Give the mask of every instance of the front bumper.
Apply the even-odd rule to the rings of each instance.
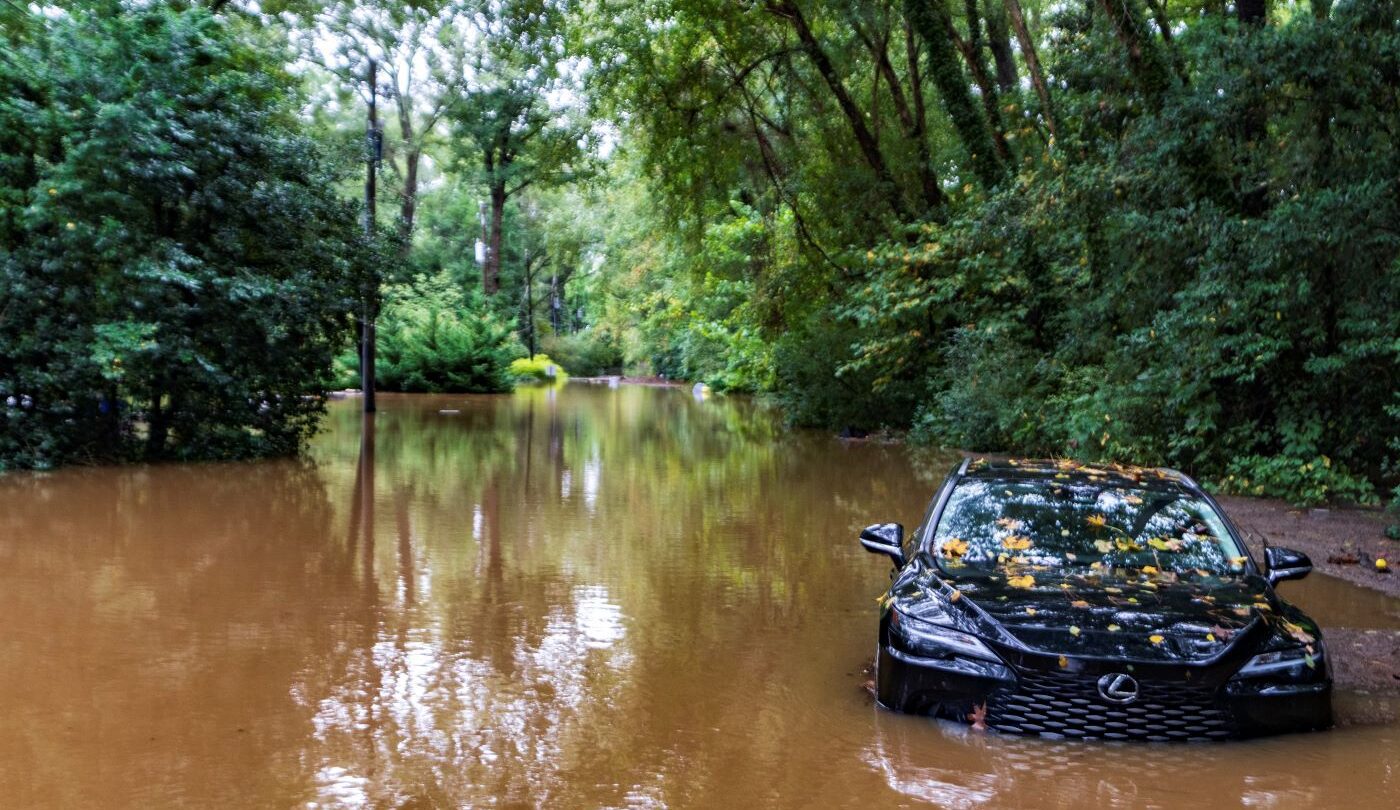
[[[1062,670],[1057,659],[1038,660],[1024,655],[1015,667],[973,659],[925,659],[882,643],[879,653],[877,693],[879,702],[889,709],[967,722],[975,712],[982,714],[987,727],[1000,731],[1058,738],[1091,738],[1159,741],[1237,738],[1325,728],[1332,724],[1330,676],[1324,671],[1315,683],[1295,684],[1230,680],[1222,684],[1188,680],[1185,670],[1160,670],[1140,678],[1142,692],[1137,700],[1124,706],[1110,703],[1098,693],[1099,668],[1076,665],[1077,671]]]

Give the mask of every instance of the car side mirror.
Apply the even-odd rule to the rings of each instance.
[[[1267,579],[1271,585],[1286,580],[1300,579],[1308,575],[1312,570],[1312,564],[1310,558],[1304,553],[1287,548],[1270,546],[1265,549],[1265,559],[1267,566]]]
[[[859,537],[861,545],[869,552],[890,556],[896,566],[902,566],[905,562],[902,547],[904,528],[900,523],[883,523],[869,526],[862,530]]]

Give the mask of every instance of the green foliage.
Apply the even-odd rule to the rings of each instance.
[[[513,360],[509,366],[509,373],[522,382],[555,383],[564,381],[568,376],[565,369],[545,354],[537,354],[532,357],[524,357]]]
[[[736,361],[758,390],[771,390],[794,422],[831,427],[911,427],[916,440],[967,448],[1171,464],[1235,489],[1307,502],[1333,498],[1366,501],[1400,481],[1400,418],[1389,382],[1400,376],[1400,267],[1399,36],[1387,1],[1353,0],[1308,14],[1278,12],[1270,25],[1242,26],[1230,15],[1133,4],[1118,16],[1101,3],[1026,5],[1054,100],[1056,138],[1040,99],[1003,84],[1000,110],[978,109],[963,91],[986,70],[985,56],[960,50],[977,30],[977,4],[861,3],[849,8],[802,7],[827,65],[798,34],[792,3],[737,6],[691,0],[665,4],[670,24],[638,44],[623,35],[644,23],[627,12],[589,28],[595,93],[639,131],[612,178],[619,219],[607,232],[610,277],[596,285],[629,303],[598,314],[623,336],[628,361],[706,381]],[[901,9],[925,45],[927,121],[914,120],[910,58],[882,37]],[[863,114],[899,187],[892,203],[880,173],[866,163],[837,94],[870,101]],[[919,185],[936,168],[943,200],[903,223],[890,216],[934,197]],[[986,136],[1002,126],[1008,156],[1000,172]],[[1178,13],[1169,42],[1158,33],[1167,13]]]
[[[622,348],[614,336],[603,330],[588,329],[577,333],[549,335],[543,338],[541,344],[545,355],[559,359],[558,363],[575,375],[589,377],[617,374],[622,373],[624,362]]]
[[[1400,107],[1380,76],[1395,75],[1399,42],[1393,28],[1377,27],[1360,1],[1324,25],[1307,18],[1242,40],[1233,29],[1200,25],[1183,37],[1197,71],[1192,85],[1165,92],[1159,112],[1120,114],[1113,139],[1084,126],[1075,158],[1050,156],[1022,170],[1015,187],[994,191],[942,225],[925,227],[914,241],[892,241],[869,256],[870,282],[847,311],[865,329],[853,367],[875,371],[880,381],[919,377],[905,365],[913,357],[941,356],[917,423],[920,439],[988,449],[1032,450],[1170,464],[1220,478],[1233,489],[1309,502],[1331,499],[1371,501],[1398,423],[1384,408],[1400,369],[1400,255],[1397,157],[1389,132],[1400,123]],[[1238,78],[1244,64],[1264,71],[1271,125],[1266,149],[1222,136],[1221,127],[1242,119],[1260,101]],[[1060,99],[1077,121],[1098,121],[1109,82],[1081,52],[1064,73],[1080,86]],[[1260,203],[1249,189],[1256,182],[1273,191]],[[1089,42],[1104,34],[1090,29],[1079,32]]]
[[[282,66],[287,56],[267,33],[239,19],[221,20],[200,7],[74,2],[35,15],[21,35],[7,30],[0,65],[0,421],[0,467],[45,467],[72,461],[229,458],[294,452],[317,426],[333,354],[343,342],[355,292],[379,248],[359,238],[355,210],[333,197],[334,173],[297,129],[299,98]]]
[[[511,390],[511,360],[523,353],[509,322],[492,312],[479,292],[464,295],[459,284],[445,274],[432,277],[418,276],[412,283],[388,286],[385,290],[385,304],[377,324],[378,335],[376,369],[378,386],[385,390],[408,392],[448,392],[491,393]],[[344,370],[342,381],[353,388],[358,386],[359,362],[353,350],[340,359]]]

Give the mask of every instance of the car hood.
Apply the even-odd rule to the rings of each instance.
[[[1039,653],[1087,657],[1107,657],[1166,663],[1198,662],[1217,658],[1257,621],[1269,621],[1278,608],[1261,576],[1230,577],[1157,575],[1115,578],[1031,573],[1031,580],[996,574],[955,580],[948,583],[958,592],[952,602],[985,638]]]

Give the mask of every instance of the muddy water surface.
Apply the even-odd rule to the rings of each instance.
[[[911,460],[902,450],[782,432],[773,416],[740,400],[695,401],[682,390],[576,385],[503,397],[382,397],[382,410],[366,429],[352,401],[336,404],[309,461],[77,470],[0,478],[0,807],[548,806],[553,807],[951,806],[1393,806],[1400,791],[1400,725],[1361,722],[1327,733],[1207,746],[1065,744],[1001,737],[875,710],[860,685],[874,642],[875,604],[889,568],[854,542],[858,527],[880,519],[916,523],[946,463]],[[1323,622],[1378,628],[1400,627],[1395,602],[1320,578],[1284,588]],[[1391,698],[1344,694],[1339,709],[1349,721],[1396,715]]]

